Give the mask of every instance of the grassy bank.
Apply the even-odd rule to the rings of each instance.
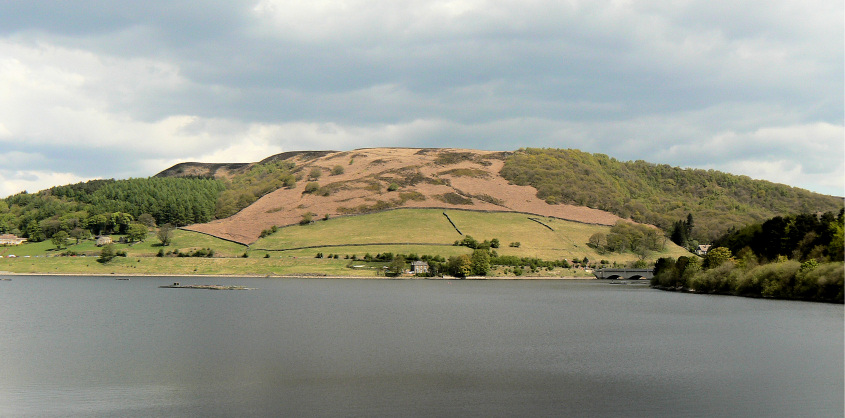
[[[356,270],[347,268],[345,260],[336,260],[305,258],[213,258],[133,257],[117,257],[105,264],[97,262],[95,257],[42,257],[7,259],[0,260],[0,271],[16,273],[77,274],[106,275],[154,275],[158,276],[181,275],[248,275],[271,276],[283,275],[324,276],[375,276],[375,270],[369,269]]]

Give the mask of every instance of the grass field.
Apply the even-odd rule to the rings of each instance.
[[[146,241],[132,244],[114,244],[115,250],[127,252],[127,257],[118,257],[104,264],[95,261],[101,250],[90,239],[58,251],[52,242],[29,243],[15,247],[0,247],[0,270],[18,273],[178,275],[187,274],[218,275],[307,275],[376,276],[382,265],[377,263],[352,263],[349,258],[388,252],[396,254],[438,255],[446,258],[472,252],[469,248],[450,245],[463,238],[443,215],[444,210],[428,209],[402,209],[375,214],[337,218],[306,225],[285,227],[247,247],[195,232],[175,230],[172,244],[163,248],[152,233]],[[470,235],[479,241],[499,239],[501,246],[496,250],[499,254],[555,260],[576,258],[624,263],[638,259],[635,254],[599,254],[585,244],[593,233],[609,231],[609,227],[579,223],[514,213],[489,213],[449,210],[447,214],[464,235]],[[174,257],[155,257],[159,251],[188,253],[201,248],[214,249],[214,258]],[[651,254],[651,258],[681,256],[689,253],[668,241],[664,252]],[[544,273],[550,276],[575,275],[579,272],[561,270]],[[86,257],[58,257],[67,250]],[[318,252],[325,256],[337,254],[339,258],[314,258]],[[519,248],[508,246],[513,242],[520,242]],[[551,229],[528,218],[538,219]],[[366,265],[362,268],[350,268],[349,265]]]
[[[7,259],[0,260],[0,271],[19,273],[113,275],[247,275],[270,276],[283,275],[326,276],[375,276],[375,270],[354,270],[346,267],[348,260],[335,260],[307,258],[215,258],[133,257],[117,257],[108,263],[102,264],[96,261],[96,257],[39,257]]]
[[[241,255],[246,250],[245,246],[191,231],[175,230],[171,245],[163,248],[154,234],[150,233],[145,241],[131,244],[123,244],[117,243],[119,236],[111,236],[115,242],[114,246],[116,250],[126,251],[129,256],[147,257],[156,255],[160,249],[171,251],[178,249],[183,252],[187,252],[201,248],[212,248],[219,257],[235,257]],[[67,251],[71,251],[81,254],[97,256],[102,249],[96,246],[94,240],[84,240],[75,245],[74,240],[68,240],[69,245],[58,251],[55,246],[50,240],[41,242],[31,243],[13,247],[0,247],[0,255],[6,256],[13,254],[19,257],[32,256],[48,256],[57,255]]]
[[[279,229],[277,233],[259,240],[251,246],[253,251],[272,250],[303,256],[313,255],[317,252],[362,256],[367,252],[374,254],[379,252],[410,253],[448,256],[471,252],[466,247],[449,247],[453,242],[464,238],[452,226],[443,214],[444,210],[432,209],[402,209],[375,214],[332,219],[307,225],[298,225]],[[512,255],[522,257],[534,257],[551,260],[579,258],[602,259],[620,263],[635,260],[637,256],[631,253],[618,254],[614,253],[600,254],[586,245],[591,235],[597,232],[609,233],[608,226],[593,225],[516,213],[490,213],[449,210],[446,212],[461,232],[480,241],[498,238],[501,244],[497,251],[500,255]],[[665,256],[677,257],[688,253],[667,240],[665,252],[654,254],[654,258]],[[412,245],[372,245],[376,243],[414,243]],[[539,219],[552,230],[528,218]],[[513,242],[519,242],[520,246],[516,248],[508,246]],[[302,247],[322,247],[297,250],[289,250]],[[330,247],[326,245],[343,245],[343,247]]]

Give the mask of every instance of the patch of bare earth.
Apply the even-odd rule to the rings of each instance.
[[[498,174],[504,163],[499,152],[456,149],[430,149],[377,148],[333,153],[314,160],[293,160],[307,173],[315,166],[324,169],[318,183],[330,193],[326,196],[304,192],[307,181],[298,181],[296,187],[289,189],[279,189],[264,196],[253,204],[229,218],[189,226],[184,228],[248,245],[257,240],[262,231],[273,226],[285,226],[299,223],[308,212],[314,220],[400,207],[417,208],[445,208],[490,211],[522,212],[592,224],[613,225],[620,217],[601,210],[562,204],[550,205],[537,197],[534,187],[512,185]],[[343,166],[344,174],[330,175],[334,166]],[[387,191],[391,183],[399,187],[393,191]]]

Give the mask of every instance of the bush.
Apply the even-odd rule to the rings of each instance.
[[[314,167],[310,170],[309,174],[309,178],[313,179],[317,179],[321,177],[322,173],[322,169],[319,167]]]
[[[278,231],[278,227],[274,225],[271,228],[263,230],[260,234],[260,238],[263,238],[273,234],[277,232]]]
[[[465,197],[453,192],[449,192],[442,195],[436,196],[439,199],[447,203],[454,205],[472,205],[473,203],[471,199]]]
[[[318,191],[320,187],[318,183],[316,182],[310,182],[306,184],[304,191],[304,193],[314,193]]]
[[[343,167],[339,165],[337,165],[332,168],[331,173],[333,175],[340,175],[344,173],[345,171]]]

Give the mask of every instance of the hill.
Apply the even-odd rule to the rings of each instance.
[[[602,154],[590,154],[575,150],[523,149],[512,153],[458,149],[414,149],[376,148],[322,154],[304,153],[274,163],[289,163],[287,172],[276,174],[292,176],[286,187],[270,184],[253,175],[219,201],[218,220],[187,228],[245,244],[254,242],[266,228],[296,224],[306,218],[319,219],[375,212],[400,207],[427,208],[450,208],[498,212],[521,212],[592,224],[612,225],[622,218],[657,226],[668,233],[675,222],[692,214],[697,221],[690,238],[708,243],[731,229],[779,215],[819,212],[838,212],[843,206],[843,198],[823,195],[792,187],[711,170],[687,169],[638,161],[622,162]],[[266,164],[251,167],[254,171]]]
[[[842,198],[822,195],[791,187],[710,170],[694,170],[642,162],[622,162],[601,154],[590,154],[575,150],[529,149],[507,152],[448,149],[373,148],[350,151],[301,151],[278,154],[254,163],[222,164],[182,163],[146,179],[101,180],[56,187],[33,194],[22,193],[0,200],[0,233],[13,233],[39,242],[62,230],[71,235],[124,233],[134,218],[150,225],[168,223],[241,244],[253,244],[266,230],[311,221],[373,213],[399,208],[435,208],[489,212],[522,213],[589,224],[611,226],[621,219],[656,225],[668,233],[679,220],[696,219],[691,237],[707,243],[729,230],[765,219],[800,213],[839,212],[843,206]]]
[[[305,159],[311,159],[320,157],[336,151],[292,151],[273,155],[258,162],[252,163],[213,163],[191,162],[179,163],[156,174],[154,177],[195,177],[221,179],[230,179],[238,175],[243,174],[253,167],[290,159],[297,157]]]
[[[843,207],[843,198],[823,195],[798,188],[712,170],[690,169],[648,163],[644,161],[622,162],[603,154],[591,154],[576,150],[544,149],[522,149],[509,157],[500,173],[505,179],[519,185],[529,185],[537,189],[537,196],[551,203],[564,203],[600,209],[637,222],[655,225],[666,231],[670,231],[673,223],[692,214],[696,221],[691,238],[704,242],[711,242],[732,228],[738,228],[776,216],[803,213],[839,212]]]
[[[608,212],[575,205],[549,203],[537,197],[534,187],[515,185],[498,175],[511,153],[454,149],[417,149],[377,148],[332,153],[313,159],[300,155],[287,160],[293,166],[286,172],[279,171],[279,176],[294,175],[297,181],[270,192],[232,216],[203,224],[190,225],[185,228],[245,244],[255,242],[263,231],[272,227],[297,224],[305,219],[323,219],[377,212],[398,207],[413,208],[442,208],[497,212],[521,212],[599,225],[613,225],[621,218]],[[242,188],[243,199],[249,199],[256,194]],[[241,197],[232,197],[232,201],[240,201]]]

